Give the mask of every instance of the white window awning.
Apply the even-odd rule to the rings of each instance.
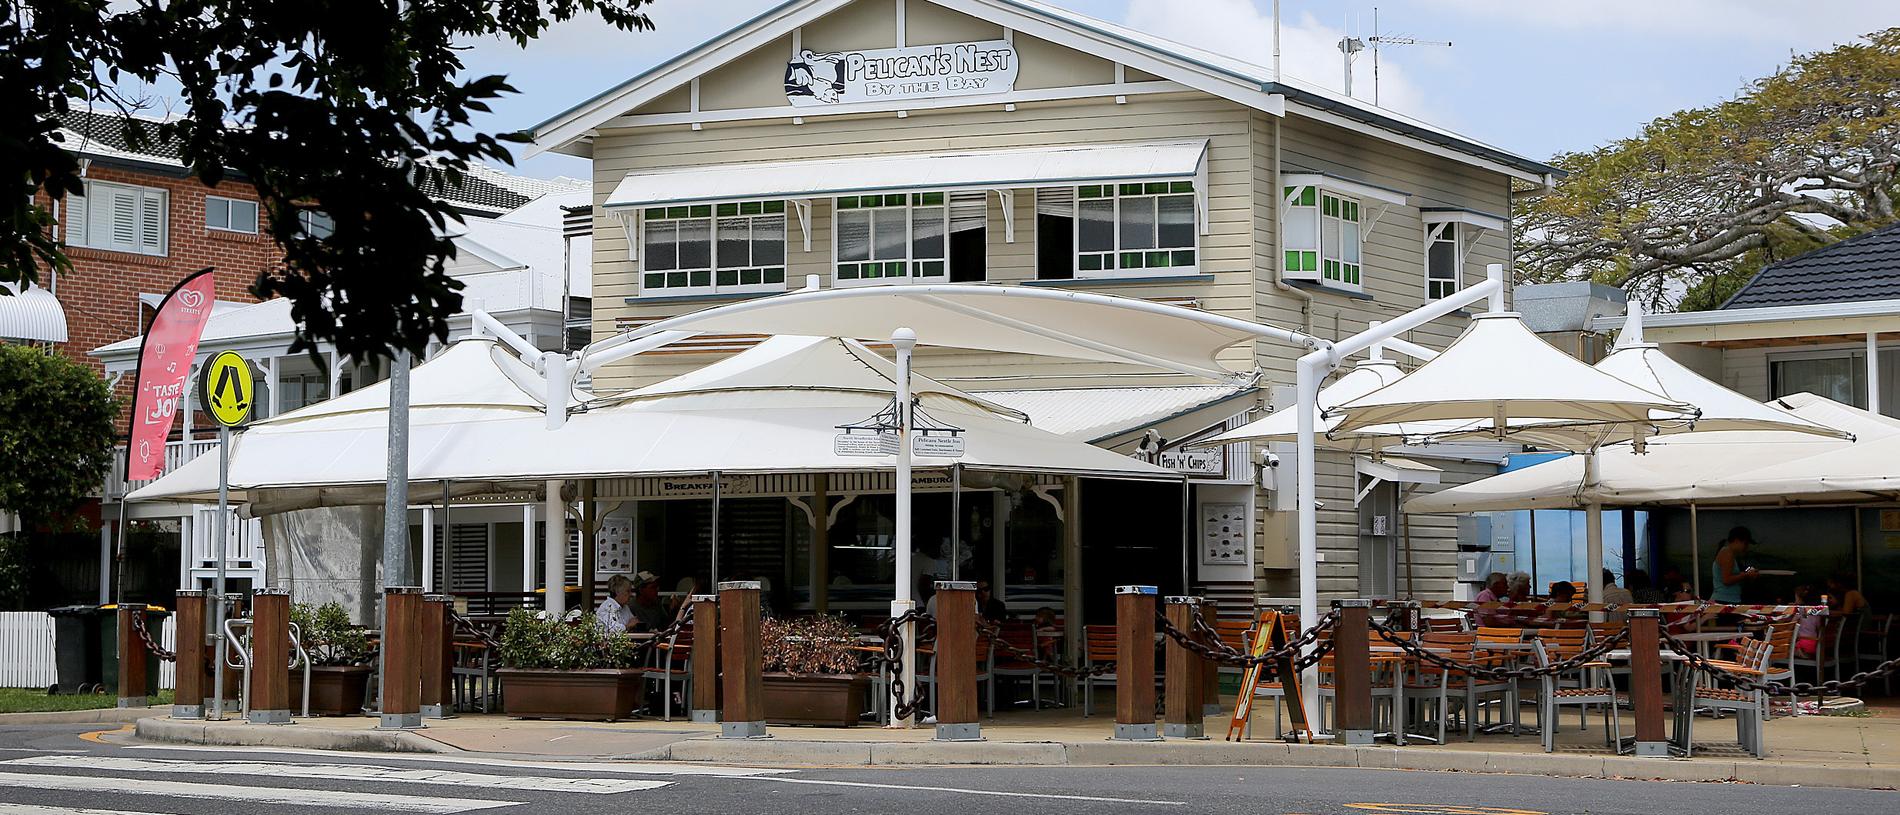
[[[1410,194],[1405,192],[1324,173],[1284,172],[1281,178],[1281,186],[1297,188],[1312,186],[1359,198],[1371,203],[1404,206],[1409,202]]]
[[[1420,211],[1422,223],[1429,225],[1448,223],[1464,224],[1478,229],[1502,232],[1506,225],[1506,219],[1501,216],[1470,209],[1455,207],[1422,207]]]
[[[51,292],[36,285],[29,285],[23,290],[15,283],[0,283],[7,291],[0,294],[0,338],[17,340],[60,343],[68,341],[67,321],[60,303]]]
[[[1119,181],[1196,179],[1206,171],[1207,140],[1061,146],[1025,149],[969,150],[768,162],[752,162],[632,172],[626,175],[604,202],[604,209],[620,209],[679,204],[778,199],[803,199],[878,191],[938,191],[1028,188]],[[1204,184],[1197,184],[1199,194],[1205,195]]]

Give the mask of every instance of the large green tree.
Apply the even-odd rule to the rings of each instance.
[[[363,358],[383,355],[400,346],[419,353],[431,337],[446,338],[447,319],[460,309],[459,285],[443,269],[454,249],[443,228],[458,215],[427,191],[458,183],[472,161],[512,162],[508,145],[522,136],[481,132],[471,118],[512,89],[501,75],[467,76],[459,53],[473,39],[502,38],[524,46],[554,22],[591,14],[627,31],[652,29],[638,0],[0,0],[0,260],[0,281],[23,281],[68,264],[48,230],[53,217],[33,196],[84,194],[77,160],[59,140],[53,114],[80,102],[131,113],[145,102],[120,91],[143,83],[177,89],[186,112],[153,128],[127,117],[126,137],[135,143],[161,141],[175,147],[199,178],[214,184],[235,172],[255,186],[270,216],[270,234],[286,252],[286,268],[261,272],[254,289],[260,297],[290,297],[303,342],[331,339],[342,353]],[[319,209],[335,221],[334,234],[316,237],[299,230],[297,215]]]
[[[1651,121],[1640,134],[1590,151],[1557,156],[1553,163],[1570,173],[1547,195],[1529,201],[1517,214],[1519,274],[1532,282],[1589,279],[1624,287],[1658,307],[1714,308],[1762,265],[1894,222],[1900,189],[1900,28],[1892,28],[1828,51],[1797,57],[1789,66],[1749,85],[1732,100]]]
[[[118,409],[106,382],[89,369],[51,351],[32,346],[0,343],[0,430],[0,512],[17,514],[28,528],[67,521],[74,509],[103,482],[113,454]]]

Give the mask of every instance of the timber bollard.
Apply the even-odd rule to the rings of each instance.
[[[454,640],[453,621],[450,615],[454,598],[445,594],[427,594],[422,597],[420,629],[421,637],[420,687],[419,710],[423,719],[445,719],[453,716],[453,646]]]
[[[977,712],[976,652],[977,648],[975,590],[975,581],[936,581],[937,633],[934,661],[937,695],[936,706],[937,710],[936,741],[978,741],[983,739]]]
[[[118,691],[117,708],[139,708],[148,706],[147,688],[147,650],[137,631],[144,621],[141,617],[146,614],[147,608],[144,603],[131,604],[121,603],[116,606],[118,671],[117,678]]]
[[[288,724],[292,722],[289,698],[289,674],[291,659],[289,624],[289,590],[282,588],[262,588],[253,592],[251,636],[251,651],[248,722],[264,724]]]
[[[719,599],[717,595],[693,595],[688,598],[693,607],[691,623],[692,645],[690,664],[692,675],[690,693],[691,702],[690,721],[698,723],[715,723],[720,721],[721,683],[719,669]]]
[[[752,739],[768,737],[763,707],[760,595],[762,584],[758,581],[729,581],[718,583],[722,687],[721,738]]]
[[[210,693],[206,633],[206,592],[202,590],[178,590],[175,596],[175,702],[172,708],[171,719],[203,719],[205,715],[205,702]]]
[[[1660,637],[1661,611],[1653,609],[1630,609],[1628,623],[1631,672],[1629,682],[1636,731],[1634,753],[1637,757],[1670,758],[1669,746],[1665,739],[1662,684],[1662,667]]]
[[[421,646],[423,597],[421,586],[390,586],[384,588],[383,629],[380,692],[380,729],[414,729],[422,727],[420,703],[421,679],[420,650]]]
[[[1155,699],[1155,600],[1159,590],[1154,586],[1117,586],[1116,590],[1116,720],[1113,739],[1128,741],[1159,741],[1154,715]]]
[[[1203,679],[1202,697],[1204,718],[1222,715],[1223,709],[1220,700],[1220,663],[1212,659],[1205,659],[1200,668]],[[1217,601],[1211,598],[1203,598],[1200,610],[1202,618],[1208,627],[1213,628],[1217,627],[1218,620]],[[1215,641],[1209,645],[1219,645]]]
[[[1166,644],[1164,671],[1164,716],[1163,737],[1177,739],[1204,739],[1204,679],[1207,663],[1201,656],[1190,651],[1182,644],[1170,637]],[[1168,622],[1178,631],[1194,632],[1193,618],[1202,612],[1202,598],[1189,596],[1169,596],[1162,601]]]
[[[1371,600],[1335,600],[1333,606],[1341,612],[1334,634],[1334,669],[1336,728],[1344,745],[1373,745],[1375,738],[1371,686],[1371,669],[1369,633]]]

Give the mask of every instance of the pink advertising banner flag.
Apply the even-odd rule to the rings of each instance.
[[[185,383],[191,371],[200,339],[215,299],[215,276],[209,267],[183,280],[161,303],[145,337],[136,376],[135,402],[131,422],[126,477],[128,481],[155,479],[163,473],[166,441],[175,417],[185,405]]]

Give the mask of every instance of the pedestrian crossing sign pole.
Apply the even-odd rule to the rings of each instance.
[[[214,356],[205,366],[199,378],[201,389],[199,402],[219,426],[219,453],[218,509],[214,525],[214,538],[217,547],[213,633],[215,638],[214,659],[219,666],[213,673],[213,698],[211,702],[209,719],[222,719],[225,696],[223,664],[226,646],[225,637],[227,562],[229,543],[228,497],[230,429],[243,423],[249,419],[255,396],[255,386],[248,362],[236,352],[224,351]]]

